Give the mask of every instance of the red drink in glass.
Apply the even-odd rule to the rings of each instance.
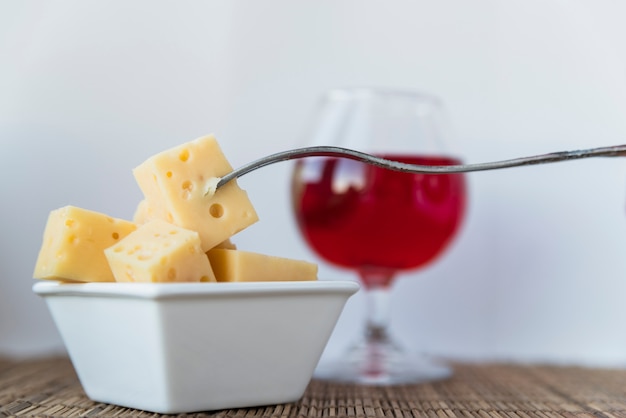
[[[294,172],[293,185],[293,204],[298,226],[309,245],[322,258],[335,265],[358,270],[365,286],[389,285],[395,272],[421,267],[433,260],[445,249],[458,230],[465,212],[466,196],[464,176],[460,174],[410,174],[388,170],[346,159],[325,158],[299,161]],[[420,165],[459,165],[459,160],[443,156],[395,155],[379,155],[384,158]],[[385,281],[373,283],[377,277]]]

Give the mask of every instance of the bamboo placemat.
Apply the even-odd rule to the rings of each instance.
[[[626,370],[595,369],[578,367],[530,366],[507,364],[457,364],[453,377],[447,380],[431,383],[390,387],[359,386],[312,381],[302,399],[297,403],[179,415],[179,417],[445,417],[513,417],[517,418],[548,417],[626,417]],[[69,361],[63,358],[20,362],[0,361],[0,417],[19,416],[58,417],[100,416],[119,417],[158,417],[162,415],[89,401],[85,395]]]

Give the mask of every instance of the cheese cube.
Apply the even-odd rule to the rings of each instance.
[[[154,215],[154,211],[145,198],[139,202],[133,217],[133,221],[137,224],[143,224],[151,220],[155,219]],[[214,247],[212,248],[218,248],[237,249],[236,245],[228,238]]]
[[[135,231],[116,244],[108,248],[104,252],[117,282],[216,282],[207,255],[202,251],[199,235],[194,231],[187,230],[161,220],[154,220],[142,225]]]
[[[104,249],[116,243],[137,228],[135,224],[125,220],[113,218],[104,214],[72,206],[67,206],[50,212],[44,232],[42,245],[37,259],[33,277],[39,279],[50,279],[80,281],[111,282],[115,280],[104,253]]]
[[[313,263],[238,250],[214,248],[207,253],[218,282],[246,282],[277,281],[310,281],[317,280],[317,265]]]
[[[150,216],[198,232],[205,252],[257,221],[258,217],[245,191],[239,188],[235,181],[231,181],[213,194],[207,192],[216,177],[220,177],[232,171],[232,167],[224,156],[215,138],[209,135],[156,154],[134,169],[133,173],[148,203]]]
[[[230,239],[228,239],[213,247],[216,249],[220,248],[223,249],[230,249],[234,250],[238,248],[237,247]]]
[[[154,213],[154,209],[151,207],[146,199],[142,199],[138,204],[133,216],[133,221],[137,224],[142,224],[154,219],[155,219]]]

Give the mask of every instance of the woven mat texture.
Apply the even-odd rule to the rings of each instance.
[[[437,417],[513,417],[518,418],[545,417],[626,417],[626,370],[593,369],[577,367],[531,366],[504,364],[457,364],[453,378],[439,382],[389,387],[359,386],[312,381],[302,399],[298,403],[167,416],[190,417]],[[162,415],[90,401],[84,393],[69,360],[61,358],[20,362],[0,361],[0,417],[22,416],[41,417],[78,417],[82,416],[131,417],[158,417]]]

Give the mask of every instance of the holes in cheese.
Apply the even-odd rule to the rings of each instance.
[[[135,224],[125,220],[113,218],[100,213],[72,206],[67,206],[50,212],[44,231],[43,242],[36,263],[33,277],[39,279],[107,282],[115,280],[104,254],[104,249],[116,243],[121,238],[126,236],[137,228]]]
[[[144,219],[161,219],[186,229],[197,231],[201,239],[203,251],[207,251],[238,232],[258,221],[258,217],[245,191],[239,188],[236,181],[231,181],[213,195],[205,195],[208,186],[202,182],[209,183],[231,171],[232,167],[226,159],[214,137],[211,134],[154,155],[133,170],[135,178],[145,197],[147,208],[143,208],[140,217]]]
[[[224,214],[224,209],[222,205],[218,204],[212,204],[209,209],[209,211],[210,215],[214,218],[219,218],[223,216]]]
[[[244,251],[229,249],[216,248],[206,252],[218,282],[251,282],[274,281],[308,281],[317,280],[317,265],[309,262],[279,257]]]
[[[116,281],[121,282],[182,282],[215,281],[215,277],[207,256],[201,249],[201,242],[197,232],[185,229],[160,220],[152,220],[142,225],[115,245],[104,250],[105,255],[108,261]]]
[[[191,181],[187,180],[182,183],[183,197],[184,199],[188,199],[192,197],[192,192],[194,188],[194,184]]]

